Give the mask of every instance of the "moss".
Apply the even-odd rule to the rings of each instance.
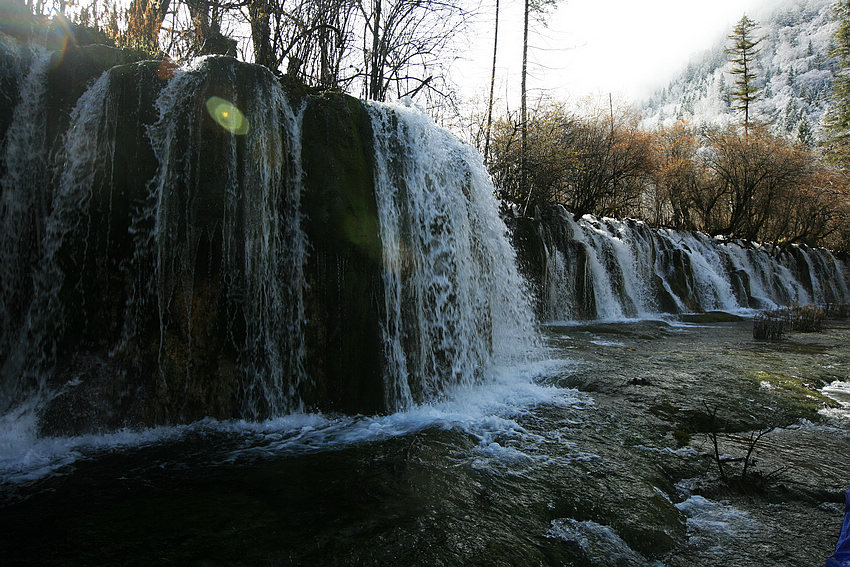
[[[672,435],[678,446],[680,448],[687,446],[689,444],[692,437],[692,433],[687,426],[682,426],[673,431]]]
[[[304,114],[302,153],[305,183],[302,205],[305,216],[304,229],[312,248],[306,271],[308,289],[306,301],[310,315],[307,332],[309,374],[314,377],[316,387],[312,403],[325,410],[375,413],[385,409],[383,389],[383,343],[380,329],[383,319],[382,248],[375,195],[371,121],[362,102],[346,95],[328,93],[321,97],[310,97]]]
[[[666,271],[666,280],[672,293],[680,299],[687,309],[697,313],[703,311],[697,298],[692,294],[696,286],[694,278],[693,268],[690,257],[686,252],[680,249],[663,250],[659,255],[660,260]]]
[[[817,385],[810,383],[808,378],[759,370],[748,374],[748,378],[759,386],[760,390],[776,401],[781,402],[784,410],[792,414],[809,419],[814,419],[821,408],[828,407],[839,407],[838,403],[817,391]]]
[[[684,314],[679,316],[680,321],[695,323],[708,323],[731,322],[735,322],[744,321],[743,317],[730,313],[719,311],[713,311],[704,313]]]

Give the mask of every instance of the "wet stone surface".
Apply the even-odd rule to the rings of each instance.
[[[750,565],[820,565],[832,551],[841,524],[843,493],[850,481],[850,423],[840,405],[818,391],[850,377],[850,325],[838,322],[819,334],[794,334],[776,343],[753,341],[750,322],[709,323],[643,322],[545,327],[548,360],[527,368],[512,369],[489,385],[458,392],[454,399],[394,415],[374,417],[298,416],[264,424],[208,421],[186,427],[94,437],[36,440],[15,466],[4,460],[0,488],[0,550],[7,565],[169,564],[176,565]],[[763,432],[750,455],[746,477],[741,475],[752,432]],[[726,481],[721,480],[710,435],[715,431]]]

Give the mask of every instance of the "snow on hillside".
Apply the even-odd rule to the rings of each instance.
[[[821,119],[829,100],[833,66],[829,53],[835,24],[831,19],[831,0],[799,0],[760,18],[756,15],[751,16],[760,24],[755,36],[764,38],[760,44],[757,65],[757,86],[762,89],[762,96],[751,109],[751,117],[770,124],[775,133],[797,137],[803,122],[817,135]],[[665,88],[651,96],[643,107],[644,125],[648,127],[667,126],[679,120],[686,120],[700,124],[724,124],[740,120],[727,93],[732,89],[735,78],[730,72],[731,66],[724,51],[732,42],[723,37],[715,47],[693,62]]]

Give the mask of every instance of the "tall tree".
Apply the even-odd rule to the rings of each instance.
[[[735,27],[732,34],[728,37],[732,42],[732,46],[726,50],[733,65],[731,73],[736,76],[733,89],[728,93],[736,103],[736,109],[744,113],[744,136],[748,135],[750,123],[750,106],[759,97],[759,90],[756,86],[755,60],[759,52],[757,47],[763,38],[755,38],[754,33],[757,23],[744,15]]]
[[[831,54],[836,63],[837,69],[833,77],[831,105],[827,111],[824,123],[826,135],[827,154],[836,162],[845,166],[850,165],[850,0],[843,0],[833,4],[833,16],[838,24],[833,37],[833,46]]]
[[[524,12],[523,45],[521,79],[521,144],[520,169],[524,179],[525,177],[523,172],[526,170],[526,154],[528,149],[527,108],[527,81],[528,57],[529,17],[534,14],[541,17],[546,13],[547,9],[551,8],[556,4],[558,0],[524,0]],[[531,196],[531,189],[529,186],[528,198],[525,209],[527,209]]]
[[[492,114],[494,102],[494,93],[497,58],[498,37],[499,25],[499,13],[500,1],[496,0],[495,9],[495,20],[493,58],[490,87],[487,115],[484,150],[483,155],[486,163],[488,159],[490,138],[492,123]]]
[[[521,179],[526,186],[527,152],[528,148],[527,139],[528,130],[527,101],[527,63],[528,45],[529,17],[531,9],[531,0],[524,0],[524,18],[521,81],[521,146],[520,165]],[[525,208],[527,210],[531,195],[531,188],[528,186],[528,197]]]

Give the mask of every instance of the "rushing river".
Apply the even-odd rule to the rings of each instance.
[[[831,552],[843,517],[842,497],[850,476],[847,402],[833,402],[818,389],[840,401],[850,379],[850,325],[835,322],[830,330],[769,343],[751,340],[751,322],[644,321],[543,327],[547,351],[540,361],[502,370],[490,384],[458,388],[441,401],[379,418],[302,414],[263,423],[202,421],[188,426],[69,438],[30,438],[23,419],[7,416],[0,442],[0,549],[5,565],[176,564],[205,565],[819,565]],[[740,473],[747,431],[777,427],[757,442],[749,476],[763,483],[729,488],[720,481],[704,423],[709,408],[717,410],[719,429],[741,432],[718,437],[728,476]]]

